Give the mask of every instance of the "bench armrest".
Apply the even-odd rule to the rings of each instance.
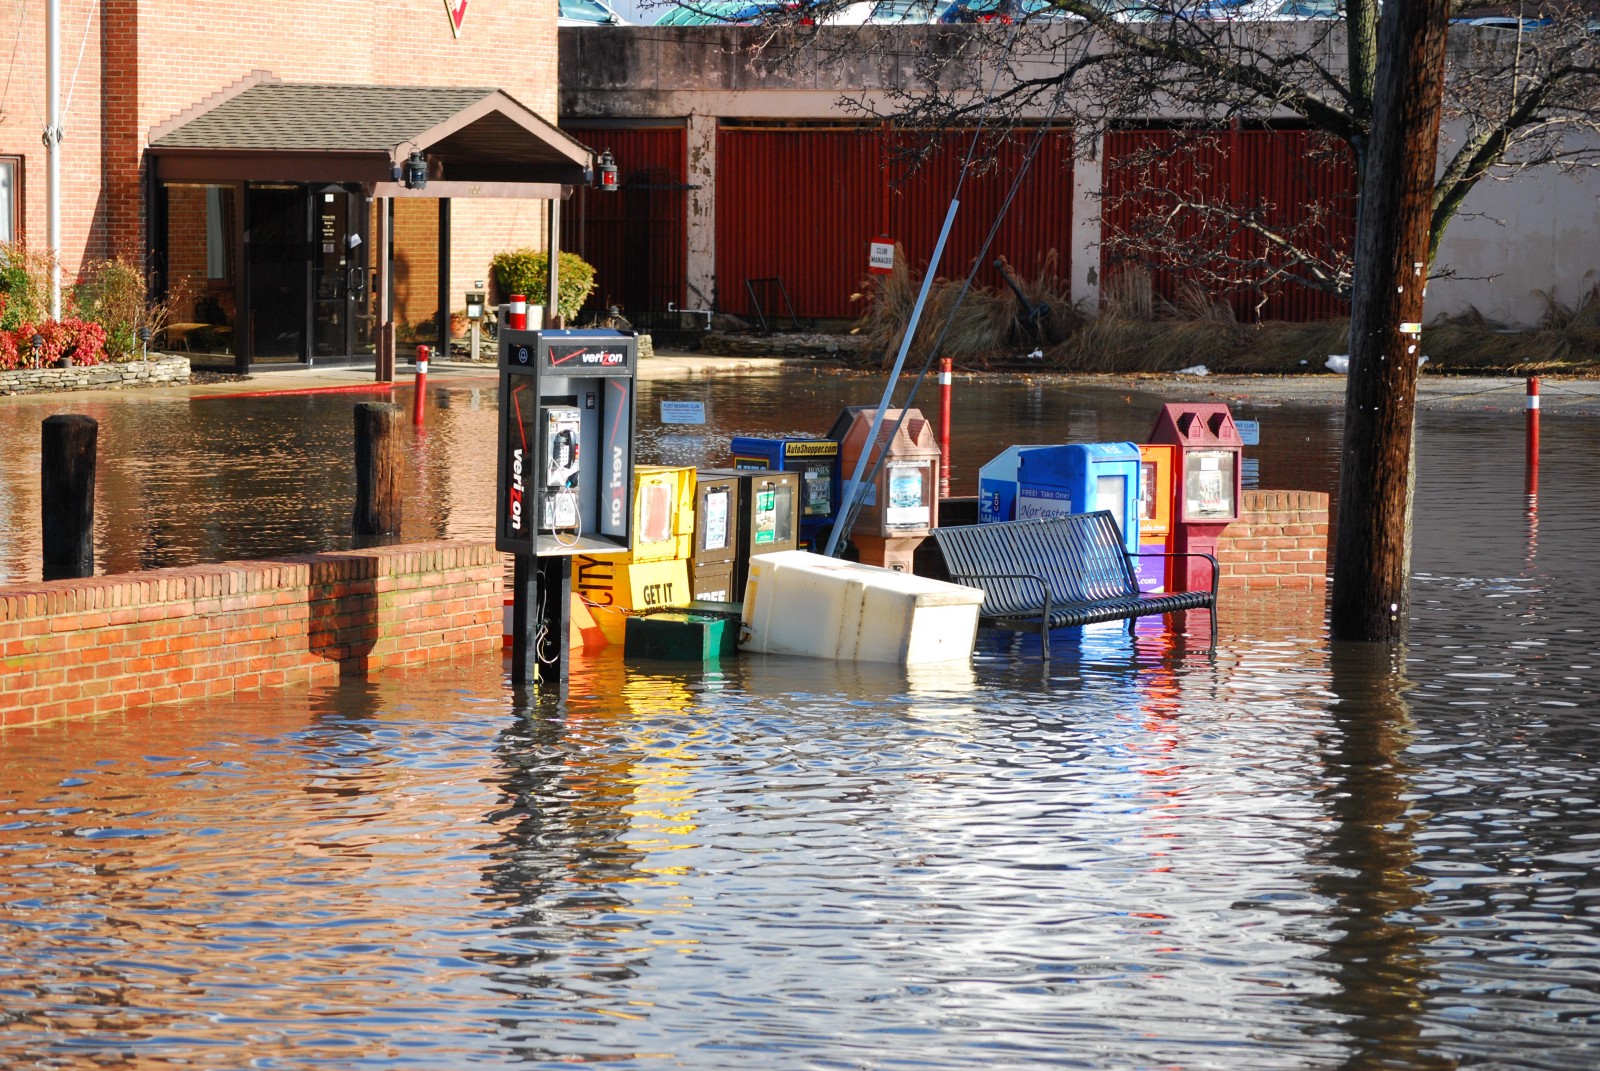
[[[974,580],[997,579],[1031,580],[1039,586],[1042,592],[1042,611],[1047,622],[1050,616],[1052,600],[1050,586],[1042,575],[1031,573],[980,573],[950,572],[952,580]]]
[[[1129,558],[1145,557],[1188,558],[1198,557],[1206,559],[1211,563],[1212,573],[1210,592],[1214,606],[1219,588],[1220,566],[1215,556],[1211,554],[1202,552],[1125,552]]]

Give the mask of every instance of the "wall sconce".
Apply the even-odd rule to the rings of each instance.
[[[618,168],[610,151],[606,149],[598,156],[599,176],[599,186],[602,191],[615,192],[619,189],[619,179]]]
[[[391,165],[391,179],[407,188],[419,190],[426,188],[428,180],[428,164],[420,150],[412,150],[403,165],[398,163]]]
[[[408,156],[405,166],[405,185],[412,189],[420,190],[426,188],[428,180],[428,173],[427,162],[420,151],[414,151]]]

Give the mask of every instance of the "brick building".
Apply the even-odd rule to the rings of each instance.
[[[285,2],[281,0],[59,0],[60,256],[68,283],[91,262],[120,254],[143,257],[160,288],[175,296],[170,343],[240,368],[372,359],[382,323],[392,323],[399,343],[434,341],[498,251],[544,244],[551,204],[590,179],[594,159],[586,147],[556,130],[556,5],[554,0],[472,6],[428,0]],[[19,7],[0,107],[0,238],[47,246],[46,11],[40,4]],[[408,161],[426,173],[426,185],[407,177]]]

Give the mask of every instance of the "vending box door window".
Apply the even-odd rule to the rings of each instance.
[[[1188,450],[1186,459],[1183,506],[1184,518],[1191,521],[1202,521],[1215,519],[1228,520],[1237,515],[1234,499],[1235,478],[1234,469],[1235,450]]]

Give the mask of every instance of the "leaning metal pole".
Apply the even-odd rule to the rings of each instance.
[[[918,325],[926,300],[959,206],[959,200],[952,199],[902,339],[900,348],[869,430],[866,446],[858,457],[853,472],[843,490],[838,518],[829,535],[824,554],[830,557],[837,556],[842,539],[847,535],[857,509],[862,487],[862,477],[868,461],[877,450],[878,436]]]

